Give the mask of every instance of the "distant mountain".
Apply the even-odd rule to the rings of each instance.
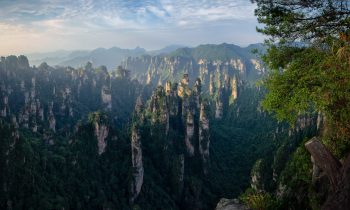
[[[122,61],[129,57],[136,57],[147,54],[150,55],[156,55],[167,54],[176,50],[185,46],[181,45],[170,45],[158,50],[147,51],[143,48],[137,47],[134,49],[125,49],[114,47],[108,49],[102,48],[98,48],[91,51],[85,50],[74,50],[76,51],[61,50],[52,52],[42,53],[33,53],[27,55],[31,65],[35,65],[37,66],[44,62],[48,63],[50,65],[69,66],[73,67],[77,67],[84,66],[87,62],[91,62],[96,66],[104,65],[110,70],[116,69],[117,66],[121,64]]]
[[[28,59],[30,60],[30,64],[33,65],[39,66],[40,64],[44,62],[48,63],[52,65],[55,65],[64,61],[69,57],[71,57],[71,55],[81,54],[84,53],[88,53],[88,51],[73,51],[63,50],[59,50],[57,51],[41,53],[35,53],[27,54]]]
[[[252,49],[257,48],[259,49],[263,46],[260,44],[251,45],[245,48],[232,44],[223,43],[218,45],[212,44],[199,45],[198,47],[192,48],[181,48],[169,54],[171,58],[172,57],[182,56],[181,57],[193,58],[196,60],[201,59],[205,59],[210,61],[217,60],[228,60],[233,58],[248,57],[254,57],[254,56],[251,51]]]
[[[153,55],[158,55],[167,54],[177,50],[177,49],[187,47],[183,45],[170,45],[168,46],[167,46],[161,49],[157,50],[149,51],[148,54]]]
[[[250,59],[254,59],[256,56],[251,53],[253,49],[258,49],[259,52],[264,50],[263,44],[252,44],[245,48],[232,44],[223,43],[218,45],[212,44],[199,45],[199,47],[191,48],[180,45],[170,45],[158,50],[147,51],[143,48],[137,47],[134,49],[125,49],[114,47],[108,49],[104,48],[98,48],[90,51],[86,50],[79,50],[71,51],[63,50],[45,53],[37,53],[29,54],[28,57],[31,65],[35,65],[37,66],[44,62],[45,62],[52,66],[56,65],[63,66],[79,67],[84,66],[87,62],[91,62],[95,66],[105,65],[109,70],[113,70],[124,61],[130,58],[142,57],[142,55],[168,57],[170,58],[175,57],[182,57],[196,60],[203,59],[210,61],[220,60],[223,61],[241,58]]]
[[[50,65],[69,66],[73,67],[77,67],[84,66],[88,62],[92,63],[96,66],[104,65],[110,70],[116,69],[116,68],[125,58],[129,57],[133,57],[140,56],[148,53],[145,49],[138,47],[134,49],[124,49],[116,47],[113,47],[108,49],[102,48],[98,48],[91,51],[84,50],[68,51],[63,50],[45,53],[39,53],[27,54],[31,65],[39,65],[44,62],[48,63]]]
[[[128,57],[134,57],[146,54],[146,50],[138,47],[134,49],[123,49],[116,47],[115,47],[108,49],[102,48],[98,48],[89,52],[90,53],[80,55],[75,52],[75,56],[71,54],[70,59],[68,59],[64,61],[59,63],[58,65],[65,66],[71,66],[76,67],[85,65],[88,61],[92,63],[96,66],[104,65],[110,70],[115,69],[123,60],[124,59]]]
[[[261,51],[265,50],[264,46],[260,44],[249,45],[248,47],[242,47],[232,44],[223,43],[218,45],[214,44],[208,44],[202,45],[192,48],[186,47],[177,49],[171,52],[153,56],[148,55],[137,57],[130,57],[122,63],[123,67],[131,71],[133,78],[137,78],[138,80],[148,84],[159,85],[165,85],[166,81],[176,81],[180,80],[183,74],[188,74],[190,81],[194,82],[196,78],[200,78],[202,82],[204,91],[209,91],[210,87],[214,87],[216,82],[219,85],[227,83],[229,78],[240,78],[253,83],[265,73],[266,69],[262,62],[257,55],[253,53],[253,50]]]

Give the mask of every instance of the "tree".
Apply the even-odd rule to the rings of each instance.
[[[300,114],[320,112],[326,115],[326,124],[328,132],[325,136],[333,152],[340,157],[348,151],[350,147],[349,139],[350,133],[350,49],[350,2],[341,0],[337,1],[325,0],[321,1],[301,0],[254,0],[257,4],[256,14],[260,23],[265,24],[258,31],[270,37],[266,42],[269,48],[263,58],[270,70],[269,76],[263,81],[268,91],[262,105],[265,109],[276,114],[277,118],[281,120],[287,120],[293,124]]]
[[[266,25],[262,28],[258,29],[258,31],[270,36],[274,39],[282,41],[293,41],[297,40],[302,41],[312,41],[326,39],[330,36],[337,38],[340,32],[347,32],[350,27],[350,2],[347,0],[269,0],[252,0],[258,6],[255,12],[259,22]]]
[[[350,116],[350,1],[344,0],[251,0],[258,5],[255,13],[263,27],[256,29],[270,38],[266,42],[268,49],[263,58],[270,70],[269,74],[263,82],[268,91],[263,102],[263,107],[270,112],[274,113],[281,120],[287,120],[293,125],[299,116],[308,113],[314,114],[317,112],[322,113],[327,117],[324,125],[322,142],[328,147],[322,147],[315,141],[308,142],[306,148],[312,155],[316,165],[323,169],[331,181],[335,174],[345,174],[339,181],[331,182],[331,194],[321,209],[350,209],[349,202],[350,194],[348,186],[350,185],[350,174],[348,170],[350,164]],[[333,166],[333,162],[338,163],[335,158],[325,158],[324,153],[331,157],[329,150],[339,158],[345,157],[343,164],[336,167],[324,168],[328,165]],[[318,152],[320,147],[324,149],[323,153]]]

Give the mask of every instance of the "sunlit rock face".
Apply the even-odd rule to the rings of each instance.
[[[109,129],[108,126],[105,125],[97,122],[95,122],[94,127],[95,125],[95,130],[94,132],[97,139],[98,147],[98,154],[100,155],[104,152],[107,145],[106,138],[107,138],[109,133]]]
[[[266,68],[263,64],[261,60],[255,59],[250,59],[250,61],[251,63],[258,72],[259,74],[263,74],[266,73]]]
[[[190,90],[188,86],[189,84],[189,79],[188,74],[184,74],[182,79],[178,88],[178,94],[181,98],[185,98],[189,96],[190,94]]]
[[[132,77],[137,79],[142,82],[147,84],[158,85],[165,85],[165,81],[177,81],[186,85],[186,83],[183,79],[179,78],[180,75],[187,74],[190,82],[187,85],[191,85],[195,82],[196,78],[200,78],[203,86],[203,91],[213,95],[223,86],[225,75],[226,75],[232,78],[235,76],[240,80],[247,80],[256,78],[266,73],[265,67],[262,64],[261,60],[252,54],[250,49],[240,48],[236,46],[224,44],[223,45],[211,46],[201,46],[197,48],[193,48],[183,49],[182,53],[173,53],[155,56],[144,56],[137,58],[129,58],[124,61],[122,65],[126,68],[130,69],[133,74]],[[183,96],[183,89],[179,86],[179,96]],[[233,53],[231,54],[227,54],[227,49]]]
[[[231,90],[230,99],[230,104],[231,104],[237,99],[238,95],[238,86],[236,77],[235,77],[231,79],[230,80],[230,86]]]

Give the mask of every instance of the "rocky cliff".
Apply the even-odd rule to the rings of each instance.
[[[131,131],[131,146],[132,162],[132,166],[133,170],[130,194],[131,194],[130,198],[130,202],[133,203],[140,193],[143,182],[144,171],[143,164],[142,147],[141,136],[140,125],[142,125],[143,121],[143,106],[141,97],[140,96],[137,100],[135,107],[135,116],[138,119],[134,119],[135,121]]]
[[[141,85],[133,83],[125,74],[121,75],[114,73],[108,73],[105,67],[94,68],[90,62],[83,68],[75,69],[68,67],[51,67],[44,63],[37,67],[30,67],[25,56],[10,56],[8,57],[2,57],[0,63],[0,116],[19,127],[28,128],[35,132],[43,133],[47,131],[56,132],[66,130],[68,133],[74,126],[77,121],[87,116],[88,113],[93,111],[102,110],[110,112],[121,117],[127,113],[131,113],[135,100]],[[124,94],[119,94],[124,91],[119,89],[128,87],[129,91]],[[126,107],[121,110],[121,106]]]
[[[183,48],[166,55],[150,56],[144,56],[135,58],[130,57],[122,63],[123,67],[129,69],[133,72],[133,76],[143,83],[157,85],[165,85],[166,81],[179,81],[183,74],[188,74],[190,82],[194,83],[196,78],[200,78],[203,86],[203,91],[212,93],[213,95],[215,88],[216,90],[228,85],[227,83],[231,78],[233,82],[230,87],[235,87],[236,78],[241,78],[238,80],[244,80],[253,81],[258,78],[267,71],[261,61],[254,55],[250,52],[250,48],[241,48],[234,45],[223,44],[219,45],[202,45],[196,48]],[[237,97],[236,91],[233,91],[233,97]]]
[[[189,87],[189,79],[187,74],[184,74],[179,84],[166,82],[165,88],[159,85],[155,90],[147,103],[143,112],[137,105],[135,108],[135,117],[133,125],[131,141],[132,147],[132,157],[134,169],[132,189],[133,200],[139,194],[142,183],[143,170],[142,159],[143,149],[148,154],[155,151],[150,148],[158,148],[154,157],[165,159],[161,166],[157,166],[159,171],[164,171],[166,177],[170,176],[167,181],[172,183],[172,193],[179,198],[183,197],[184,190],[190,186],[184,181],[195,174],[202,175],[207,173],[209,165],[209,150],[210,142],[208,108],[208,103],[201,100],[201,80],[197,79],[192,88]],[[148,142],[141,145],[139,130],[142,130],[149,139],[143,137],[142,142]],[[200,164],[199,170],[194,170],[192,165]],[[167,175],[167,171],[172,171]],[[146,121],[141,122],[142,118]]]

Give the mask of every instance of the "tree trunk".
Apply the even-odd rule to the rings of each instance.
[[[308,141],[305,145],[306,149],[310,152],[315,163],[326,174],[329,179],[331,186],[331,192],[328,197],[326,201],[322,207],[322,210],[350,210],[350,155],[348,156],[343,165],[339,162],[321,142],[315,137]]]

